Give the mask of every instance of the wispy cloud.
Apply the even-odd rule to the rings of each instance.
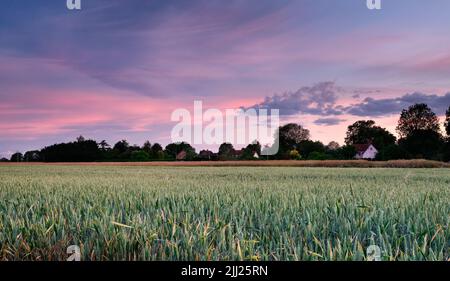
[[[337,125],[341,123],[346,121],[345,119],[335,118],[319,118],[314,121],[314,124],[318,125],[329,126]]]

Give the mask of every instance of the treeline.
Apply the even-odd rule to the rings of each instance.
[[[2,159],[2,161],[23,162],[82,162],[105,161],[162,161],[185,160],[191,161],[202,160],[231,160],[272,159],[323,160],[333,159],[340,160],[353,159],[357,153],[355,146],[363,144],[371,144],[379,151],[375,160],[414,159],[426,159],[450,162],[450,106],[447,111],[444,123],[444,135],[441,131],[438,116],[425,104],[415,104],[401,112],[397,127],[398,139],[386,129],[379,126],[372,120],[360,120],[349,126],[346,133],[345,144],[341,146],[333,141],[326,145],[318,141],[312,141],[308,130],[297,124],[290,123],[279,128],[278,133],[279,149],[277,155],[267,156],[261,156],[261,145],[255,142],[240,150],[236,150],[231,143],[222,143],[217,153],[207,150],[203,150],[198,153],[189,143],[171,143],[164,147],[157,143],[152,144],[148,141],[141,146],[129,144],[126,140],[122,140],[111,146],[104,140],[99,142],[79,136],[74,142],[55,144],[36,151],[29,151],[24,154],[18,152],[12,155],[10,159]]]

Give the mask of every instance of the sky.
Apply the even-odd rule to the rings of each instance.
[[[441,119],[450,101],[450,0],[382,0],[382,10],[368,10],[365,0],[244,0],[161,1],[151,0],[81,0],[82,10],[68,10],[65,0],[39,1],[17,0],[2,0],[0,12],[0,157],[6,157],[17,151],[39,149],[50,144],[74,140],[79,135],[99,141],[105,139],[111,144],[125,138],[132,144],[142,145],[146,139],[165,145],[170,142],[170,133],[176,122],[171,121],[171,113],[178,108],[192,109],[195,100],[202,100],[204,108],[279,108],[282,123],[297,122],[310,130],[312,139],[327,143],[333,139],[342,144],[347,126],[358,120],[370,119],[394,133],[399,114],[403,108],[418,102],[426,102]]]

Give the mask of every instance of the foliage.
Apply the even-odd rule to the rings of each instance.
[[[324,160],[331,159],[331,156],[323,152],[314,151],[310,153],[308,157],[308,160]]]
[[[131,161],[140,162],[148,161],[150,159],[149,155],[146,151],[140,150],[142,151],[133,151],[131,154]]]
[[[395,136],[385,129],[378,126],[375,126],[375,122],[372,120],[362,120],[356,122],[348,127],[346,135],[345,142],[347,145],[362,144],[366,144],[371,143],[379,150],[387,146],[394,144],[396,140]]]
[[[340,147],[339,143],[336,142],[336,141],[332,141],[326,146],[326,150],[333,151],[339,149]]]
[[[414,132],[413,132],[405,138],[399,139],[399,145],[403,150],[407,151],[411,158],[437,159],[437,155],[443,144],[442,136],[438,132],[430,130],[419,130]]]
[[[414,134],[419,131],[439,133],[439,122],[437,117],[435,113],[431,111],[428,105],[422,103],[410,106],[408,109],[404,109],[401,113],[400,118],[398,122],[397,131],[401,138],[406,138]]]
[[[444,126],[447,136],[449,139],[450,142],[450,105],[446,112],[446,117],[445,119]]]
[[[250,144],[246,147],[245,147],[243,151],[243,155],[241,157],[242,160],[253,160],[255,159],[254,154],[256,153],[258,156],[261,155],[261,145],[259,142],[255,142],[251,144]]]
[[[299,151],[304,158],[307,159],[308,159],[310,154],[314,152],[323,153],[326,151],[325,146],[319,141],[303,140],[305,141],[302,141],[296,146]]]
[[[193,160],[196,156],[195,149],[189,144],[185,142],[176,142],[178,143],[173,143],[169,144],[165,147],[165,151],[168,158],[170,158],[175,159],[178,153],[185,151],[186,153],[186,160]]]
[[[310,131],[304,128],[300,125],[292,123],[290,123],[283,126],[279,127],[278,131],[279,145],[281,152],[285,151],[295,149],[297,145],[303,141],[309,140],[310,136]]]
[[[407,151],[401,147],[395,144],[394,144],[387,146],[380,150],[379,151],[376,157],[376,160],[385,161],[397,159],[408,159],[409,155]]]
[[[218,153],[220,161],[221,160],[229,160],[233,158],[234,147],[233,146],[231,143],[222,143],[219,148]]]
[[[299,150],[294,149],[289,152],[290,159],[295,160],[300,160],[301,158],[301,156],[299,152],[297,151]]]
[[[80,139],[83,137],[79,137],[77,141],[74,142],[57,144],[46,147],[40,151],[40,156],[42,161],[49,162],[91,162],[100,159],[100,152],[99,148],[97,144],[94,140],[88,140]]]
[[[23,157],[22,153],[18,152],[17,152],[13,154],[12,153],[10,160],[12,162],[21,162],[23,161]]]
[[[24,154],[23,161],[28,162],[37,162],[41,160],[40,153],[40,151],[36,150],[32,151],[28,151]]]

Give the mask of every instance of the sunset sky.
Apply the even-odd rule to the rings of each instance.
[[[335,140],[342,144],[347,126],[357,120],[370,119],[394,133],[400,110],[416,102],[426,102],[441,118],[450,104],[450,0],[382,0],[382,11],[367,10],[365,0],[275,0],[216,1],[82,0],[82,11],[69,11],[64,0],[42,1],[16,0],[2,0],[0,12],[0,157],[5,157],[17,151],[23,152],[54,143],[74,140],[78,135],[99,140],[105,139],[111,144],[125,137],[132,144],[142,144],[146,139],[166,145],[170,140],[170,132],[175,123],[169,119],[175,108],[191,109],[195,100],[203,101],[204,108],[247,108],[254,107],[279,108],[283,123],[296,122],[310,129],[312,139],[327,142]]]

